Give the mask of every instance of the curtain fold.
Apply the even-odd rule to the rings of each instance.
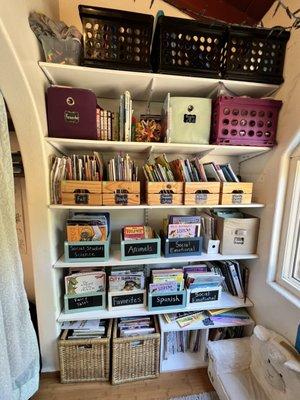
[[[15,206],[13,172],[8,127],[7,118],[4,100],[0,90],[0,400],[27,400],[37,391],[39,382],[39,353],[36,335],[30,317],[29,306],[23,282],[23,272],[21,258],[19,253],[15,219]]]

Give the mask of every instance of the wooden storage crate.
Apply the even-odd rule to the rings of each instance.
[[[67,205],[102,205],[102,182],[98,181],[85,181],[69,180],[65,180],[61,182],[61,198],[62,204]]]
[[[143,259],[161,257],[161,239],[159,235],[154,231],[154,237],[147,239],[127,240],[123,240],[121,232],[121,261],[133,259]]]
[[[251,204],[253,187],[253,183],[249,182],[223,182],[221,189],[221,197],[220,204],[227,205]]]
[[[220,182],[185,182],[184,187],[184,205],[219,205],[220,187]]]
[[[120,205],[140,205],[140,182],[122,181],[102,181],[103,201],[103,205],[109,206]]]
[[[78,339],[67,340],[68,330],[63,331],[61,337],[58,341],[58,347],[60,370],[60,375],[61,383],[70,383],[96,381],[109,381],[110,363],[110,344],[112,329],[112,320],[110,320],[107,329],[106,337],[97,339]]]
[[[109,260],[110,242],[110,234],[106,241],[89,241],[69,242],[65,241],[64,247],[65,253],[64,251],[65,262],[76,262],[80,261],[85,262],[100,262]]]
[[[158,292],[148,293],[148,308],[150,311],[157,310],[165,310],[166,312],[173,309],[184,309],[186,306],[186,289],[181,291],[173,292]]]
[[[117,384],[158,377],[160,368],[160,333],[157,318],[154,316],[155,333],[145,335],[121,338],[117,337],[118,331],[117,325],[119,320],[114,320],[112,344],[112,384]]]
[[[146,182],[146,200],[148,205],[183,205],[183,182]]]
[[[64,294],[64,302],[65,310],[64,308],[65,313],[73,313],[80,312],[97,310],[101,310],[106,308],[106,292],[93,292],[91,293],[70,295]]]

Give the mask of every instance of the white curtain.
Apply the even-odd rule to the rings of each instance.
[[[19,253],[15,220],[15,207],[13,174],[7,118],[3,97],[0,91],[0,400],[27,400],[37,391],[39,380],[39,355],[36,335],[30,317],[29,306],[23,282],[23,273],[21,259]]]

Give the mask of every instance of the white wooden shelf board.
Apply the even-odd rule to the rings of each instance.
[[[219,82],[223,82],[228,89],[239,95],[246,95],[256,97],[261,97],[269,95],[278,88],[279,85],[249,82],[186,76],[148,73],[95,68],[40,62],[40,66],[51,83],[59,85],[78,87],[93,90],[98,97],[117,99],[125,90],[129,90],[134,100],[148,101],[151,93],[151,101],[163,101],[169,91],[174,96],[207,96],[216,90]]]
[[[270,151],[271,147],[239,146],[215,145],[207,145],[172,143],[157,143],[135,142],[113,141],[99,141],[95,140],[73,139],[61,138],[45,137],[46,142],[50,144],[62,153],[67,153],[75,151],[81,151],[85,150],[90,151],[94,150],[112,152],[120,152],[118,151],[133,153],[148,153],[150,150],[152,153],[181,154],[199,154],[201,157],[201,153],[219,156],[245,156],[256,155]]]
[[[57,320],[57,322],[61,323],[65,321],[88,320],[99,319],[105,319],[135,316],[143,316],[160,314],[167,313],[166,310],[152,310],[150,311],[145,308],[141,308],[139,309],[126,309],[122,310],[118,309],[110,311],[106,310],[78,312],[79,313],[66,313],[62,311]],[[174,309],[170,310],[170,313],[182,312],[213,309],[226,308],[231,308],[250,307],[254,304],[247,298],[245,304],[243,299],[239,299],[237,296],[233,296],[228,293],[223,292],[220,300],[218,301],[208,303],[205,305],[201,305],[197,308],[194,306],[188,306],[183,309]]]
[[[254,322],[249,315],[249,320],[246,320],[238,324],[236,323],[214,323],[214,325],[209,325],[207,326],[203,324],[203,321],[199,321],[188,326],[183,328],[180,328],[180,327],[175,320],[169,324],[166,322],[162,316],[159,316],[160,323],[161,333],[178,331],[193,330],[205,329],[218,328],[228,327],[239,326],[246,326],[254,324]],[[198,308],[199,310],[199,305]]]
[[[63,268],[78,267],[82,268],[87,267],[96,267],[107,266],[111,267],[121,265],[138,265],[161,264],[185,263],[194,262],[209,261],[232,260],[239,260],[258,259],[258,254],[232,255],[212,254],[202,253],[201,255],[195,256],[174,257],[168,258],[162,256],[155,258],[141,259],[127,260],[121,261],[120,254],[120,245],[111,245],[111,255],[108,261],[98,262],[65,262],[64,255],[60,257],[57,261],[53,266],[55,268]]]
[[[162,360],[161,365],[161,372],[170,372],[175,371],[195,369],[207,367],[207,363],[201,359],[201,352],[190,352],[180,353],[181,352],[170,355],[167,360]]]
[[[211,208],[235,208],[233,209],[240,208],[262,208],[266,206],[261,203],[250,203],[252,204],[236,205],[199,205],[195,206],[187,205],[156,205],[150,206],[146,204],[137,205],[119,206],[95,206],[73,205],[69,205],[53,204],[49,205],[49,209],[54,209],[85,210],[89,211],[94,210],[117,210],[138,209],[142,210],[145,209],[174,209],[183,208],[187,209],[200,208],[206,209]]]

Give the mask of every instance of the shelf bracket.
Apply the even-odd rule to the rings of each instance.
[[[152,145],[150,146],[146,149],[146,157],[147,161],[149,160],[154,150],[154,146]]]
[[[216,149],[214,148],[210,149],[201,151],[203,152],[193,154],[194,157],[196,158],[200,158],[200,159],[204,157]]]
[[[150,83],[148,96],[147,101],[147,114],[148,114],[152,113],[150,111],[150,105],[153,93],[154,93],[154,88],[155,78],[152,78]]]

